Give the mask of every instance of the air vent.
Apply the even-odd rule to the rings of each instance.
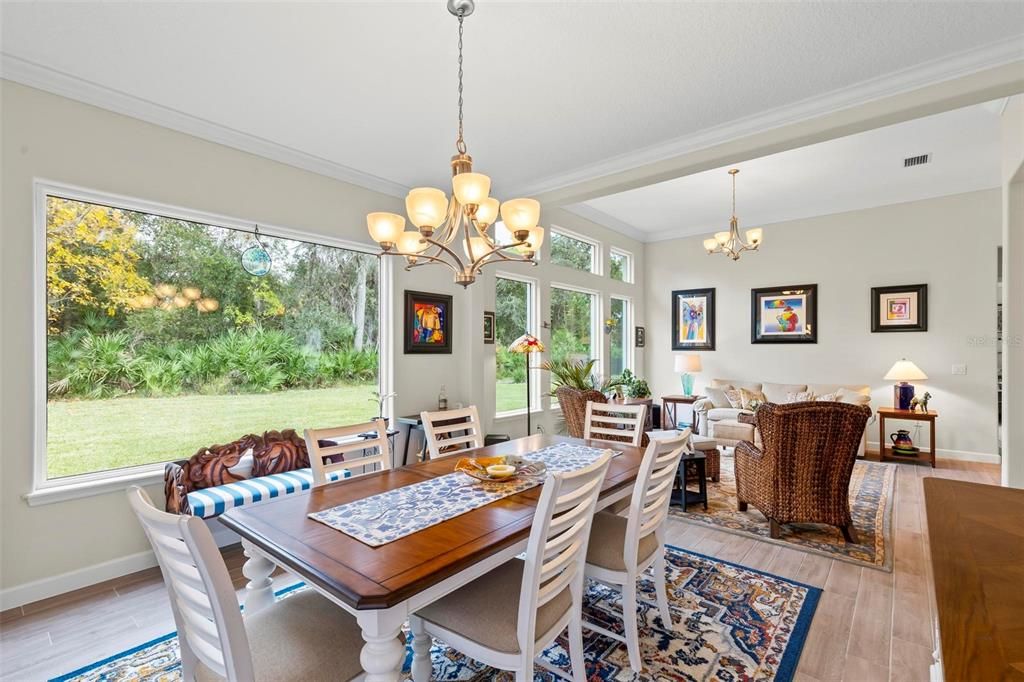
[[[927,154],[904,158],[904,165],[905,168],[926,164],[930,162],[931,154]]]

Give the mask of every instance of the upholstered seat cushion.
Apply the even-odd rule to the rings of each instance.
[[[310,467],[292,471],[244,480],[189,492],[187,498],[192,516],[210,518],[221,514],[228,509],[298,492],[312,487],[313,477]],[[348,476],[350,472],[346,470],[331,472],[327,476],[330,481],[336,481]]]
[[[730,419],[735,420],[742,411],[744,410],[732,408],[720,408],[716,407],[709,410],[706,417],[712,421],[716,421]]]
[[[724,419],[717,421],[712,421],[709,428],[709,435],[714,438],[726,442],[746,440],[753,440],[754,432],[754,426],[750,424],[745,424],[733,419]]]
[[[244,619],[257,682],[350,680],[363,672],[359,658],[363,642],[360,629],[354,617],[312,590],[303,590],[285,598],[279,602]],[[224,679],[200,663],[195,675],[198,682],[210,682]]]
[[[520,650],[517,635],[518,615],[523,576],[524,562],[517,558],[504,564],[417,612],[423,620],[466,638],[492,650],[508,653],[516,653]],[[537,610],[535,637],[545,634],[573,607],[568,587]]]
[[[623,557],[628,518],[607,512],[600,512],[594,515],[586,562],[591,565],[614,571],[626,571],[626,565]],[[659,547],[659,543],[653,532],[640,539],[637,557],[637,561],[641,563],[650,558]]]
[[[717,441],[713,438],[696,435],[692,435],[691,438],[691,446],[694,451],[703,452],[717,449],[718,445]]]

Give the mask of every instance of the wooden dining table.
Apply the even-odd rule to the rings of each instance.
[[[398,681],[405,651],[397,638],[409,615],[525,551],[541,486],[491,503],[375,548],[331,527],[308,518],[308,514],[451,473],[458,459],[464,456],[522,455],[528,459],[530,453],[561,442],[615,450],[602,488],[598,509],[631,495],[644,450],[629,444],[587,440],[553,435],[538,434],[459,454],[351,478],[257,505],[232,508],[219,518],[226,526],[240,535],[248,558],[242,571],[249,580],[244,598],[245,611],[250,614],[275,602],[272,574],[280,566],[356,617],[364,639],[360,660],[369,682]]]

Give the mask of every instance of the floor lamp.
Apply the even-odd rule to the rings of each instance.
[[[526,363],[527,412],[527,435],[531,435],[531,401],[532,395],[530,377],[530,355],[536,353],[541,353],[545,350],[544,346],[539,339],[528,333],[526,333],[515,340],[508,348],[509,352],[524,355]]]

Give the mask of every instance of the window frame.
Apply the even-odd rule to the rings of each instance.
[[[33,383],[32,488],[24,497],[31,506],[125,489],[130,484],[155,484],[163,479],[164,462],[49,479],[46,471],[47,395],[46,234],[47,197],[51,196],[163,216],[211,226],[250,232],[255,221],[236,218],[39,178],[33,178],[33,279],[32,283],[33,321]],[[393,268],[389,259],[380,259],[378,304],[379,354],[378,380],[385,393],[393,393]],[[377,255],[373,246],[328,235],[323,235],[260,222],[261,230],[271,236]],[[393,399],[389,399],[384,411],[389,417],[393,412]]]
[[[625,284],[634,284],[634,255],[626,250],[613,246],[609,248],[609,278],[613,281],[620,281]],[[623,280],[616,280],[611,277],[611,259],[617,256],[625,257],[626,265],[623,271]]]
[[[524,283],[528,285],[527,308],[528,319],[527,332],[539,339],[541,337],[540,320],[539,281],[534,278],[506,271],[495,271],[494,276],[495,280],[502,279]],[[540,370],[539,365],[529,368],[530,376],[530,390],[529,401],[531,414],[542,412],[540,385]],[[494,419],[509,418],[526,415],[527,411],[526,407],[503,411],[497,411],[497,398],[495,387]]]
[[[604,356],[602,327],[603,323],[604,297],[601,291],[562,282],[552,281],[549,289],[557,289],[586,294],[592,296],[591,313],[591,358],[596,360],[595,366],[603,376],[607,376],[607,369]],[[551,307],[549,298],[548,314],[549,336],[554,334],[554,327],[551,318]],[[553,410],[558,404],[556,398],[551,397]],[[549,337],[548,342],[549,348],[551,339]]]
[[[555,261],[553,256],[549,256],[549,262],[554,265],[575,272],[584,272],[598,276],[602,276],[603,272],[603,242],[574,231],[553,225],[550,229],[551,235],[549,239],[549,251],[553,246],[553,239],[556,234],[576,240],[587,244],[592,247],[591,256],[591,268],[588,270],[578,270],[570,266],[564,265]]]
[[[615,294],[609,294],[609,318],[611,315],[611,306],[613,300],[619,300],[625,303],[622,328],[624,342],[623,351],[623,370],[628,369],[634,372],[634,340],[631,331],[633,325],[634,307],[633,297]],[[608,377],[613,376],[611,370],[611,335],[609,336],[608,364]]]

